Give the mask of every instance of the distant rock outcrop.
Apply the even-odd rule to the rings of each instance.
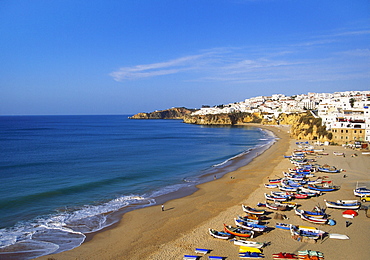
[[[261,123],[262,119],[259,114],[243,113],[228,113],[223,114],[218,114],[196,115],[186,115],[184,118],[184,122],[186,123],[204,125],[232,125],[244,123]]]
[[[173,108],[165,110],[151,112],[149,113],[138,113],[131,117],[128,118],[132,119],[183,119],[185,115],[188,115],[198,110],[196,109],[188,109],[183,107],[179,107],[177,108]]]

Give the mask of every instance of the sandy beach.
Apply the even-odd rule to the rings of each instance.
[[[238,215],[243,215],[241,205],[246,204],[255,207],[256,203],[265,201],[263,193],[271,191],[264,187],[263,183],[267,183],[268,177],[275,178],[293,166],[284,156],[290,154],[296,147],[296,140],[290,140],[287,127],[262,126],[274,132],[278,139],[275,144],[248,164],[218,179],[199,185],[198,190],[191,195],[178,199],[170,200],[164,204],[165,210],[161,211],[161,205],[154,206],[132,211],[125,214],[119,223],[110,228],[96,234],[90,239],[79,247],[59,254],[45,256],[38,259],[54,259],[58,260],[71,259],[153,259],[157,260],[182,259],[184,254],[194,254],[195,247],[211,249],[210,255],[221,256],[227,259],[238,259],[238,247],[229,241],[224,241],[212,238],[208,233],[208,228],[223,230],[223,223],[235,225],[233,219]],[[345,224],[346,219],[341,216],[342,210],[328,208],[328,212],[336,222],[335,226],[313,224],[303,221],[291,211],[283,212],[290,219],[281,221],[271,218],[266,226],[275,227],[275,222],[281,222],[316,227],[327,232],[349,235],[350,240],[325,239],[314,244],[296,241],[292,239],[289,231],[275,229],[265,234],[256,236],[252,241],[271,242],[263,250],[266,259],[272,259],[272,253],[285,252],[297,253],[298,250],[317,250],[324,253],[325,259],[368,259],[370,252],[368,245],[368,239],[370,228],[370,218],[367,218],[364,210],[360,210],[358,216],[350,220],[352,224],[347,228]],[[362,155],[359,151],[348,150],[338,146],[322,146],[329,155],[317,156],[317,163],[333,165],[345,171],[335,174],[329,174],[317,173],[316,176],[329,176],[335,185],[341,185],[340,191],[328,192],[322,196],[305,200],[296,200],[304,210],[311,210],[316,205],[324,206],[324,200],[355,199],[353,192],[357,182],[370,185],[370,155]],[[346,156],[336,156],[332,152],[344,152]],[[200,259],[209,259],[203,255]],[[358,156],[352,157],[355,152]],[[275,213],[268,215],[273,217]],[[365,206],[370,205],[368,201]]]

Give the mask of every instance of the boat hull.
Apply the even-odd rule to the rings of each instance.
[[[326,206],[331,208],[344,209],[358,209],[361,205],[361,203],[356,201],[357,202],[352,203],[348,203],[340,201],[335,202],[331,201],[329,201],[325,200]]]
[[[242,237],[250,238],[253,237],[254,233],[253,231],[249,230],[242,229],[240,228],[236,228],[229,226],[225,224],[224,225],[224,231],[235,236]]]

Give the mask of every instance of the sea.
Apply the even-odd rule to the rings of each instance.
[[[116,223],[125,212],[136,209],[164,203],[170,199],[188,195],[196,190],[196,185],[213,180],[250,162],[257,154],[270,146],[275,140],[275,136],[270,132],[256,127],[244,126],[210,126],[186,124],[179,120],[145,120],[129,119],[127,115],[92,115],[87,116],[0,116],[0,259],[28,259],[69,250],[79,246],[85,241],[87,235],[92,234]]]

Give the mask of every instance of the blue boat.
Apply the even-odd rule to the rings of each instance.
[[[309,184],[308,187],[308,189],[314,190],[327,192],[339,190],[341,188],[338,186],[322,185]]]
[[[195,251],[197,253],[207,254],[208,253],[211,251],[210,249],[196,248]]]
[[[290,230],[290,224],[282,223],[276,223],[275,226],[277,228],[286,230]]]
[[[262,253],[252,252],[242,252],[244,253],[239,253],[239,258],[246,259],[264,258],[264,255]]]

